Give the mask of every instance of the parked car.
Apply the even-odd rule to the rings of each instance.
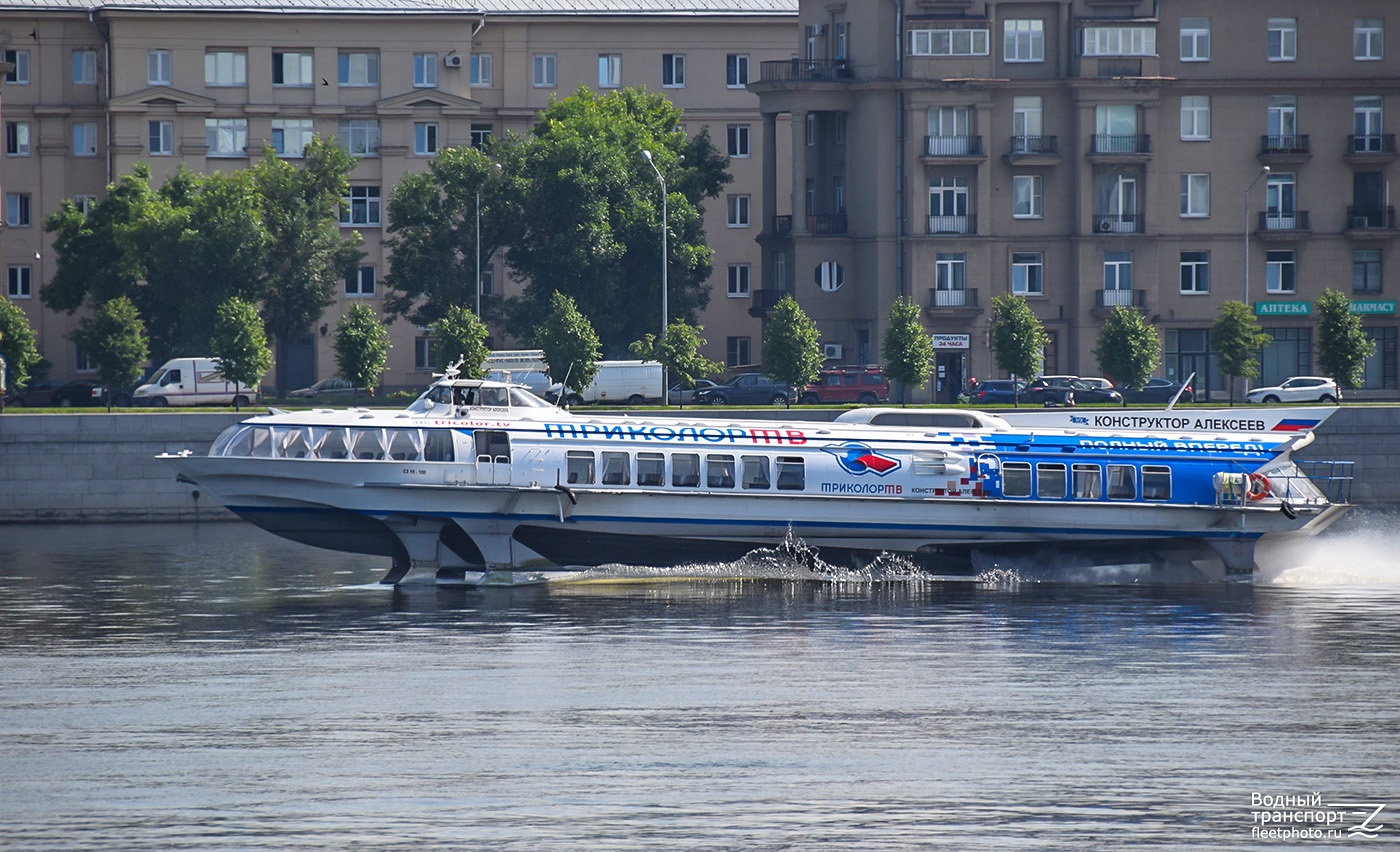
[[[107,387],[103,384],[94,381],[78,380],[66,383],[52,393],[50,406],[61,407],[105,406],[108,402]]]
[[[1072,381],[1070,385],[1073,390],[1075,403],[1123,403],[1123,396],[1110,381],[1104,378],[1096,377],[1081,377]]]
[[[52,400],[54,393],[65,385],[61,381],[44,379],[29,382],[25,388],[18,390],[12,390],[5,395],[4,403],[8,407],[48,407],[52,405]]]
[[[697,394],[701,391],[719,387],[718,383],[707,379],[696,379],[692,388],[683,383],[679,383],[671,387],[668,391],[668,403],[672,405],[686,405],[695,403]]]
[[[988,380],[979,382],[969,396],[972,404],[1006,404],[1015,403],[1020,395],[1024,393],[1026,383],[1021,380]]]
[[[1076,400],[1072,383],[1079,377],[1073,376],[1041,376],[1027,385],[1022,396],[1022,401],[1037,404],[1068,405],[1074,405]]]
[[[1127,401],[1133,403],[1165,403],[1171,401],[1182,387],[1181,383],[1158,377],[1153,377],[1148,379],[1140,390],[1124,386],[1116,386]],[[1192,388],[1187,386],[1179,397],[1178,402],[1194,402],[1194,392]]]
[[[695,398],[697,403],[715,405],[784,405],[796,401],[796,391],[791,386],[776,382],[761,374],[744,374],[716,387],[698,391]]]
[[[846,403],[873,404],[889,400],[890,385],[882,367],[853,367],[822,370],[817,381],[803,390],[799,401],[804,404],[837,404]]]
[[[1335,403],[1342,399],[1341,390],[1332,378],[1304,376],[1289,378],[1276,386],[1251,389],[1246,395],[1249,403],[1315,402]]]
[[[372,396],[371,392],[363,388],[357,388],[351,381],[337,377],[333,377],[320,380],[308,387],[289,391],[287,395],[290,398],[313,399],[342,399],[347,400],[360,396]]]

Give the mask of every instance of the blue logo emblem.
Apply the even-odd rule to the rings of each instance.
[[[860,442],[848,441],[840,444],[823,447],[823,450],[835,456],[840,467],[848,473],[859,475],[873,473],[879,476],[884,476],[900,468],[902,464],[899,460],[879,453]]]

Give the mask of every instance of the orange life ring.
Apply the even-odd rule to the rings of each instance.
[[[1246,495],[1249,500],[1254,501],[1262,500],[1270,494],[1271,484],[1268,478],[1262,474],[1256,473],[1248,474]]]

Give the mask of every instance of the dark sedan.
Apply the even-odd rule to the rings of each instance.
[[[1147,380],[1141,389],[1122,387],[1118,388],[1128,402],[1133,403],[1165,403],[1170,401],[1182,387],[1181,383],[1171,381],[1164,378],[1154,377]],[[1188,385],[1181,394],[1178,402],[1194,402],[1194,390]]]
[[[25,388],[6,393],[4,401],[7,407],[47,407],[51,405],[54,394],[64,386],[63,382],[45,379],[41,380],[30,381]]]
[[[747,374],[738,376],[724,384],[698,391],[695,396],[695,401],[700,404],[721,405],[783,405],[790,404],[796,400],[796,390],[790,386],[779,383],[759,374]]]
[[[6,397],[5,406],[26,407],[62,407],[106,406],[108,403],[106,385],[91,381],[79,380],[62,383],[49,380],[40,380],[32,383],[24,389]]]
[[[1019,395],[1023,393],[1026,385],[1025,381],[1017,380],[986,380],[977,384],[975,389],[970,394],[970,402],[975,405],[1004,404],[1015,403]]]

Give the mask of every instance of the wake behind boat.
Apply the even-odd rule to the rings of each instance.
[[[1027,552],[1192,568],[1209,579],[1250,575],[1260,540],[1315,535],[1349,510],[1350,462],[1299,462],[1292,458],[1334,408],[1161,412],[1023,412],[1001,416],[965,409],[854,409],[827,423],[574,414],[548,405],[523,387],[497,381],[461,379],[451,370],[403,412],[322,409],[257,415],[227,429],[204,456],[187,451],[158,456],[240,516],[277,535],[318,547],[390,557],[393,565],[383,582],[396,584],[412,570],[509,582],[515,572],[561,571],[607,564],[666,566],[735,560],[758,548],[779,546],[796,537],[833,565],[895,553],[940,574]]]

